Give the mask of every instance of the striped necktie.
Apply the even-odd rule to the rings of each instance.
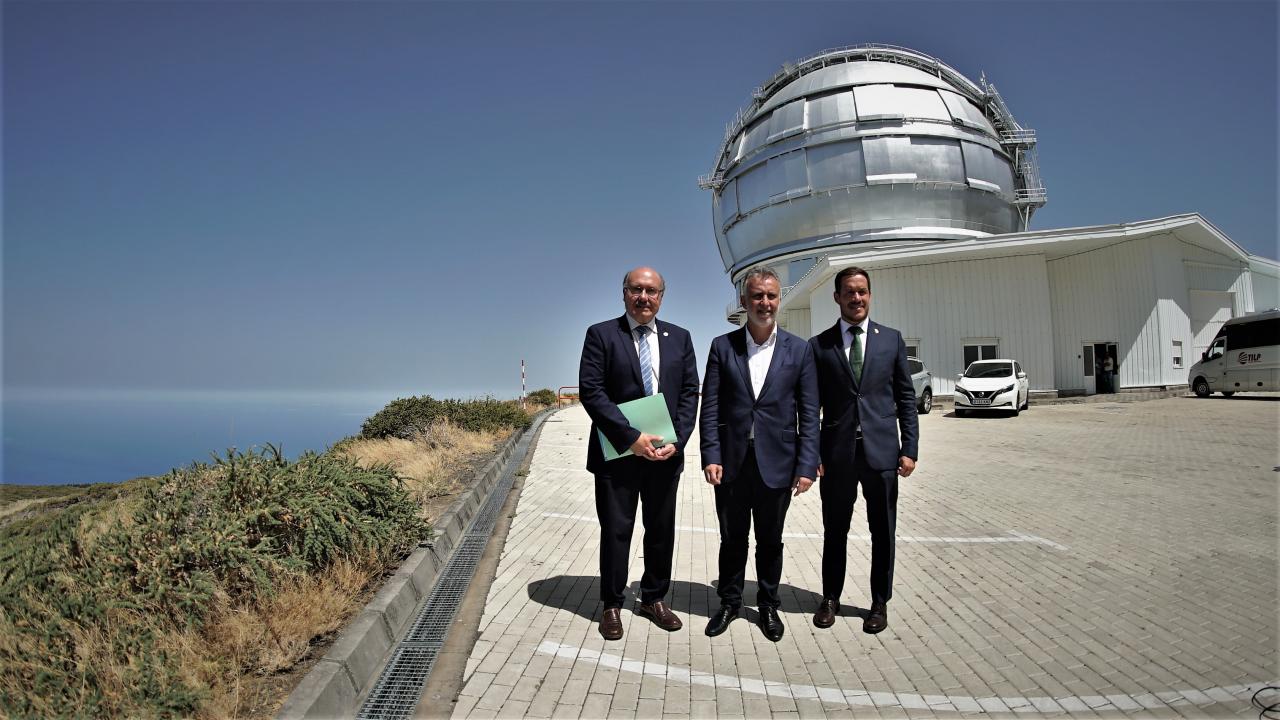
[[[641,372],[646,395],[654,395],[651,354],[647,338],[649,330],[647,326],[641,325],[636,327],[636,331],[639,335],[638,352]]]

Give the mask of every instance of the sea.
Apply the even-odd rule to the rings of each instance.
[[[1,482],[16,484],[56,484],[118,482],[145,475],[160,475],[195,462],[211,462],[213,455],[224,456],[229,449],[245,450],[276,444],[292,460],[306,450],[322,451],[344,437],[358,434],[364,420],[396,398],[425,393],[368,391],[364,392],[178,391],[99,389],[94,390],[5,388],[2,401],[3,453],[0,457]]]

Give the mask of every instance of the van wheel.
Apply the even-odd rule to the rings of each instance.
[[[919,414],[929,414],[933,405],[933,399],[931,390],[929,388],[925,388],[922,393],[918,407]]]
[[[1200,398],[1206,398],[1211,395],[1211,391],[1207,382],[1203,377],[1197,377],[1192,386],[1192,389],[1196,396]]]
[[[1236,391],[1222,391],[1222,395],[1227,398],[1234,396],[1235,392]]]

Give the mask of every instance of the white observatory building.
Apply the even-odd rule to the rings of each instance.
[[[1187,385],[1187,372],[1227,318],[1280,305],[1280,263],[1249,254],[1197,213],[1124,224],[1029,231],[1030,217],[1048,200],[1035,158],[1036,133],[1021,126],[985,77],[975,83],[937,59],[907,48],[865,45],[826,51],[783,67],[757,90],[729,125],[711,173],[698,179],[700,186],[713,192],[712,213],[717,245],[735,288],[748,268],[762,263],[777,271],[784,287],[778,321],[785,329],[807,338],[834,324],[839,310],[832,300],[833,276],[853,264],[872,272],[873,319],[901,330],[910,348],[933,372],[935,394],[950,395],[955,378],[974,358],[1013,357],[1026,369],[1034,392],[1068,394],[1096,393],[1095,370],[1101,352],[1115,356],[1119,390]],[[727,319],[742,322],[735,291]]]

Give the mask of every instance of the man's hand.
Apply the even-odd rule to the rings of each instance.
[[[661,447],[655,447],[655,443],[662,443],[663,437],[642,432],[636,441],[629,447],[635,455],[651,461],[664,461],[674,454],[675,448],[672,443]]]
[[[916,466],[915,460],[905,456],[900,457],[897,471],[899,476],[905,478],[911,475]]]
[[[808,477],[797,476],[796,477],[793,483],[793,498],[809,490],[814,481]]]
[[[722,465],[716,464],[709,464],[704,469],[704,475],[708,483],[712,485],[720,485],[723,475],[723,469]]]

